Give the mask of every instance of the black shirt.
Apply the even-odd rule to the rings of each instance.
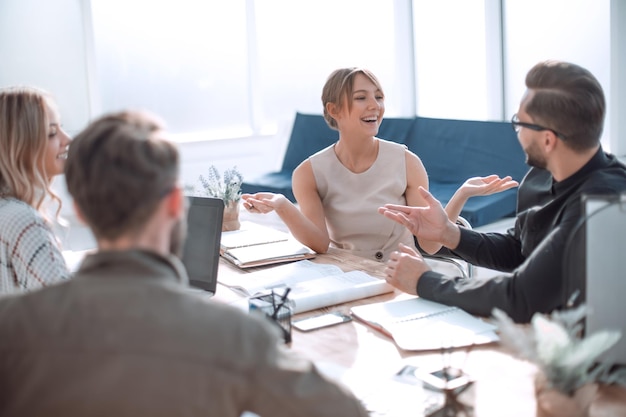
[[[567,300],[577,290],[584,295],[584,262],[584,256],[571,256],[572,247],[582,248],[578,234],[584,214],[581,196],[592,194],[618,194],[626,191],[626,166],[600,148],[590,161],[577,172],[561,182],[556,182],[547,170],[532,168],[521,182],[518,191],[517,216],[515,226],[506,233],[482,233],[462,227],[460,243],[452,253],[473,264],[507,273],[488,279],[477,279],[465,280],[459,277],[449,278],[433,271],[424,272],[416,288],[419,296],[446,304],[458,306],[471,313],[488,317],[494,308],[501,309],[517,322],[528,322],[535,312],[547,313],[565,306]],[[570,260],[579,262],[575,267],[571,266]]]

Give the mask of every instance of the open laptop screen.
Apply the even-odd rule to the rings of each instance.
[[[218,269],[220,253],[220,245],[224,206],[223,200],[215,198],[188,196],[189,208],[187,215],[187,235],[184,246],[182,260],[187,272],[191,286],[214,294],[216,290]]]
[[[601,330],[622,330],[622,337],[615,346],[608,351],[604,358],[608,362],[626,366],[626,304],[623,299],[626,292],[626,278],[623,271],[624,249],[626,245],[626,194],[622,195],[585,196],[584,203],[585,216],[586,286],[586,303],[591,311],[587,317],[585,330],[588,335]]]

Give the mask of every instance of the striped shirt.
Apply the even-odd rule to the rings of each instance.
[[[38,211],[28,204],[20,200],[10,197],[1,197],[0,202],[0,294],[4,294],[39,288],[69,277],[69,272],[61,252],[59,243],[52,230]]]

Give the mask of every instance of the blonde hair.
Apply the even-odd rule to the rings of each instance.
[[[47,144],[49,124],[48,107],[52,108],[56,107],[51,95],[47,92],[33,87],[11,87],[0,90],[0,195],[11,196],[27,203],[39,211],[46,217],[43,208],[44,200],[49,197],[58,204],[57,217],[61,209],[61,200],[50,188],[52,178],[45,173],[42,162]]]
[[[332,72],[324,85],[321,98],[323,106],[323,116],[328,125],[333,129],[337,130],[338,126],[336,120],[331,116],[326,107],[329,102],[335,104],[337,109],[341,109],[343,105],[343,99],[351,96],[353,91],[354,81],[356,75],[361,74],[368,78],[382,94],[383,90],[378,78],[370,71],[366,69],[355,67],[337,69]],[[348,109],[351,110],[352,102],[347,100]]]

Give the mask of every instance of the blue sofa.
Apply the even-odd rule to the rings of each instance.
[[[509,175],[519,182],[528,170],[524,153],[519,144],[515,133],[508,122],[491,122],[439,119],[416,117],[412,118],[385,118],[380,127],[378,137],[404,144],[421,158],[429,177],[430,192],[445,205],[459,186],[469,177],[496,174],[503,176]],[[248,193],[266,191],[284,194],[290,201],[295,201],[291,186],[291,176],[294,169],[310,155],[338,141],[338,132],[329,128],[322,115],[297,113],[295,118],[287,148],[280,171],[268,173],[256,178],[243,180],[242,191]],[[474,228],[514,214],[516,206],[516,189],[488,196],[473,197],[467,202],[461,214]]]

